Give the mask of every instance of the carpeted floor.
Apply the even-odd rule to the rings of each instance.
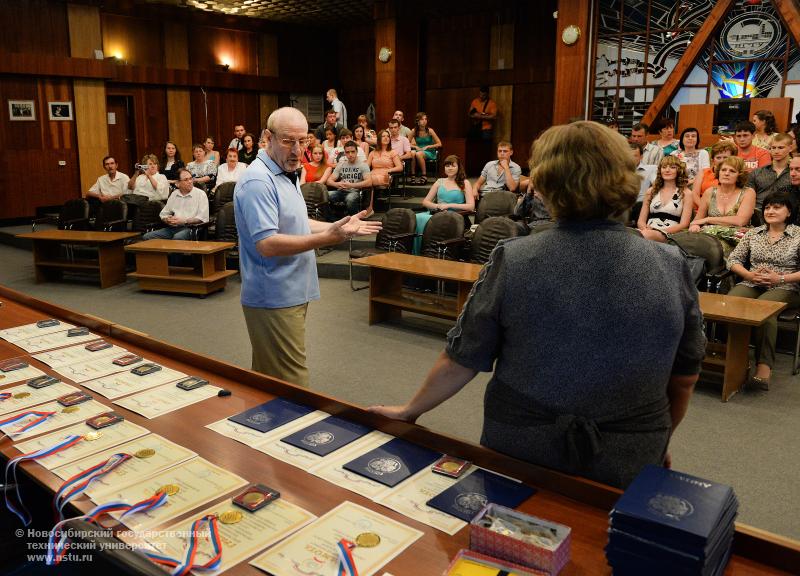
[[[796,460],[800,435],[800,377],[790,376],[790,357],[780,353],[769,393],[742,392],[725,404],[720,402],[720,385],[712,381],[698,385],[688,415],[674,436],[671,448],[675,469],[733,485],[742,504],[739,521],[800,540],[800,498],[797,487],[800,465]],[[321,280],[322,299],[310,305],[307,326],[307,346],[312,388],[360,405],[400,403],[410,397],[443,347],[447,323],[415,316],[404,317],[402,324],[367,325],[367,291],[352,293],[346,280]],[[101,291],[92,283],[75,279],[53,284],[35,284],[31,252],[0,245],[0,283],[53,303],[120,323],[155,337],[248,368],[250,363],[250,347],[238,299],[240,284],[236,275],[223,292],[204,298],[139,292],[133,282]],[[482,395],[489,375],[481,374],[454,398],[419,419],[421,424],[477,443],[482,423]]]

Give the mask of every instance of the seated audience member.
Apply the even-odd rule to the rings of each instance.
[[[647,191],[651,187],[656,176],[657,166],[644,164],[642,156],[643,148],[641,144],[631,142],[629,145],[633,159],[636,164],[636,172],[639,177],[641,182],[639,195],[636,202],[642,202]]]
[[[167,226],[163,228],[149,232],[143,235],[143,239],[165,239],[188,240],[190,236],[190,231],[187,225],[208,222],[209,216],[209,206],[207,194],[194,186],[192,173],[186,168],[180,170],[177,189],[172,193],[160,214],[160,218]]]
[[[798,140],[800,140],[800,123],[796,123],[791,125],[788,132],[789,136],[792,138],[791,151],[793,156],[797,155],[799,149],[798,146]]]
[[[644,238],[660,242],[665,242],[668,234],[673,234],[688,228],[691,219],[693,206],[692,193],[688,186],[688,179],[685,164],[673,155],[663,158],[658,168],[658,173],[651,187],[645,195],[640,213],[638,218],[637,227]]]
[[[704,194],[694,219],[690,224],[689,232],[701,232],[712,235],[720,239],[727,256],[731,248],[738,242],[737,233],[740,229],[748,226],[754,211],[756,196],[752,188],[747,187],[747,172],[741,158],[735,156],[723,159],[716,169],[716,175],[719,185],[711,188]]]
[[[704,149],[700,148],[699,131],[695,128],[686,128],[681,133],[679,141],[679,150],[673,151],[671,155],[675,156],[685,163],[688,180],[688,187],[693,188],[695,179],[704,169],[710,167],[710,161],[708,152]]]
[[[303,162],[310,162],[313,160],[312,156],[313,148],[321,144],[316,138],[313,131],[309,131],[307,134],[307,143],[306,147],[303,152],[303,158],[300,160]]]
[[[365,139],[367,143],[371,146],[375,146],[377,143],[377,136],[375,130],[371,129],[366,114],[360,114],[357,119],[357,125],[362,127],[364,129]]]
[[[170,185],[167,178],[164,174],[159,173],[159,165],[157,157],[152,154],[147,154],[142,159],[141,164],[147,167],[143,172],[138,167],[128,182],[128,189],[130,193],[137,194],[144,196],[151,200],[160,201],[164,201],[168,199],[170,190]]]
[[[246,130],[243,124],[239,124],[234,126],[234,137],[229,144],[228,149],[233,148],[238,151],[243,148],[243,138],[246,133]]]
[[[747,232],[728,257],[728,268],[743,280],[732,288],[728,295],[789,303],[790,307],[799,305],[798,286],[800,279],[800,227],[793,224],[793,200],[786,191],[777,191],[764,198],[764,224]],[[777,316],[773,315],[762,325],[754,328],[753,339],[755,345],[756,371],[750,383],[757,387],[767,391],[774,361],[777,330]]]
[[[217,168],[216,164],[212,161],[207,159],[205,154],[206,150],[202,144],[197,143],[193,145],[193,161],[185,166],[192,174],[194,178],[194,185],[204,191],[208,187],[213,187],[216,176]]]
[[[620,128],[619,121],[615,118],[610,118],[606,123],[606,127],[614,131],[619,133],[620,132]]]
[[[319,182],[325,185],[333,169],[326,164],[324,151],[320,145],[314,145],[312,153],[312,162],[303,162],[301,171],[300,182],[301,185],[309,182]]]
[[[212,161],[215,165],[219,165],[221,160],[220,155],[215,149],[215,141],[211,136],[207,136],[203,143],[204,148],[206,153],[206,159]]]
[[[769,152],[772,160],[770,164],[750,171],[748,183],[756,192],[756,207],[761,208],[763,202],[766,197],[777,191],[787,189],[790,185],[790,177],[788,168],[791,146],[791,137],[787,134],[779,133],[773,135]]]
[[[707,189],[719,185],[715,174],[717,166],[726,158],[736,155],[738,150],[735,144],[731,141],[726,139],[715,143],[711,148],[711,158],[713,165],[703,170],[700,175],[696,177],[693,189],[693,199],[696,210],[699,206],[700,200]]]
[[[402,162],[397,153],[391,148],[391,136],[387,130],[382,130],[378,136],[380,142],[375,149],[369,154],[368,163],[371,173],[373,186],[380,187],[385,187],[390,185],[390,174],[402,174],[403,170]]]
[[[484,166],[478,179],[473,189],[476,199],[478,199],[486,193],[498,190],[507,190],[515,192],[517,189],[521,175],[521,167],[510,159],[513,154],[513,146],[508,142],[502,141],[497,144],[497,160],[491,161]]]
[[[627,140],[631,143],[640,144],[642,147],[642,158],[643,164],[655,166],[663,155],[661,149],[655,143],[647,141],[647,134],[650,128],[648,124],[644,123],[637,123],[632,127],[630,135]],[[655,158],[657,163],[651,163],[647,161]]]
[[[345,146],[345,158],[335,167],[331,176],[327,182],[328,187],[335,189],[329,193],[329,199],[332,204],[344,200],[348,215],[355,215],[361,211],[359,189],[370,189],[372,185],[370,170],[366,163],[357,159],[358,146],[350,140]],[[372,198],[370,198],[370,206],[365,217],[371,216]]]
[[[248,166],[238,161],[238,151],[234,149],[229,149],[226,158],[226,162],[220,165],[217,170],[215,190],[222,184],[226,182],[237,182]]]
[[[103,167],[106,171],[106,174],[100,176],[92,187],[87,191],[87,196],[103,202],[113,199],[117,199],[123,194],[128,193],[127,186],[130,179],[127,175],[117,170],[117,162],[113,156],[107,156],[102,161]]]
[[[686,413],[705,352],[705,337],[697,293],[684,258],[675,251],[625,232],[623,224],[610,220],[610,216],[625,211],[635,200],[640,186],[625,138],[597,123],[581,121],[552,127],[537,140],[530,165],[532,182],[552,211],[558,224],[537,234],[508,240],[497,245],[475,284],[455,327],[449,332],[445,348],[416,394],[403,406],[371,406],[369,411],[411,422],[456,394],[480,371],[493,372],[484,396],[482,444],[509,456],[625,489],[646,465],[670,465],[669,440]],[[603,278],[603,290],[590,282],[586,278]],[[580,349],[582,361],[575,362],[575,351]]]
[[[367,157],[370,152],[370,146],[366,139],[364,127],[360,125],[356,125],[353,129],[353,140],[365,154]]]
[[[177,180],[177,171],[185,166],[183,161],[182,161],[180,152],[175,144],[168,140],[165,145],[161,163],[161,172],[167,179],[170,185],[174,185]]]
[[[388,121],[389,128],[388,128],[391,138],[391,147],[396,152],[403,163],[412,159],[413,155],[411,148],[410,142],[407,137],[403,136],[400,129],[401,125],[399,120],[394,118]]]
[[[266,132],[262,131],[258,141],[258,148],[266,150],[267,148],[267,143]]]
[[[644,152],[644,160],[646,164],[658,165],[663,157],[669,155],[679,148],[679,141],[674,138],[674,122],[668,118],[663,118],[658,124],[660,137],[649,145]]]
[[[344,156],[344,147],[346,143],[353,140],[352,132],[349,129],[343,128],[339,131],[339,143],[335,150],[335,162],[337,163],[343,160]],[[361,147],[357,145],[357,158],[359,162],[367,162],[367,155]]]
[[[333,129],[327,128],[325,131],[325,137],[322,142],[322,146],[327,164],[332,167],[336,165],[338,151],[336,133]]]
[[[774,114],[768,110],[759,110],[753,114],[752,122],[756,128],[753,139],[753,145],[764,149],[769,150],[772,143],[773,136],[777,133],[777,127]]]
[[[403,126],[404,118],[404,114],[402,110],[396,110],[393,115],[393,119],[398,121],[400,131],[400,135],[410,139],[411,129],[404,125]]]
[[[254,135],[248,132],[242,137],[242,147],[239,151],[239,162],[241,162],[248,165],[255,160],[259,149],[256,145],[256,143]]]
[[[336,111],[332,109],[326,110],[325,121],[316,128],[314,132],[317,140],[321,142],[327,139],[325,133],[326,129],[330,129],[334,132],[335,138],[338,138],[339,131],[339,127],[337,124],[337,118]]]
[[[410,143],[415,159],[411,166],[412,170],[412,175],[411,182],[417,184],[427,184],[427,171],[426,162],[436,160],[438,150],[442,145],[440,138],[433,129],[428,126],[428,117],[423,111],[416,114],[415,126],[411,133]],[[419,178],[415,177],[417,165],[421,174]]]
[[[423,201],[423,206],[431,212],[416,212],[416,235],[414,245],[414,253],[419,254],[421,249],[421,236],[433,212],[448,210],[462,212],[471,212],[475,209],[474,198],[470,182],[466,180],[464,168],[458,156],[450,155],[444,160],[444,170],[446,177],[438,179],[434,182]]]
[[[736,124],[734,140],[738,148],[737,156],[743,159],[746,171],[749,172],[757,168],[768,165],[772,160],[768,151],[752,144],[753,138],[755,131],[755,125],[749,121],[743,121]]]

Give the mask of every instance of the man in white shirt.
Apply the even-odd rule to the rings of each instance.
[[[655,179],[657,166],[643,163],[643,146],[635,142],[629,142],[632,156],[637,165],[636,172],[641,179],[639,196],[637,198],[637,202],[642,202],[647,189],[651,187]]]
[[[232,148],[240,151],[243,147],[243,138],[246,133],[245,126],[240,124],[234,126],[234,137],[229,144],[228,149]]]
[[[187,225],[207,222],[209,218],[209,206],[207,196],[205,192],[194,187],[192,172],[182,167],[178,173],[177,189],[172,193],[160,214],[160,217],[167,227],[146,233],[142,239],[165,239],[186,240],[190,239],[190,231]]]
[[[478,179],[473,187],[473,192],[478,199],[488,192],[499,190],[507,190],[516,193],[522,173],[521,167],[510,159],[513,154],[513,148],[510,142],[502,141],[497,144],[497,160],[488,162],[484,167]]]
[[[347,128],[347,111],[345,105],[339,100],[335,89],[329,89],[326,94],[326,100],[330,103],[332,108],[336,113],[336,123],[339,128]]]
[[[404,114],[402,110],[396,110],[393,115],[393,119],[399,121],[400,133],[404,138],[409,138],[411,133],[411,129],[404,125],[403,124],[404,118]],[[391,121],[390,123],[390,129],[391,127]]]
[[[117,163],[114,157],[110,156],[106,156],[103,160],[103,167],[107,173],[99,177],[95,183],[87,192],[88,197],[97,199],[101,202],[105,202],[112,199],[118,199],[123,194],[127,193],[127,186],[130,178],[124,173],[117,171]]]
[[[346,143],[353,140],[352,132],[349,129],[343,128],[339,134],[340,145],[334,149],[334,154],[337,164],[345,159],[345,147]],[[357,161],[366,163],[367,159],[366,155],[361,147],[357,147]]]

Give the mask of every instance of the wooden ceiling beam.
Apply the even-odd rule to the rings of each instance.
[[[729,10],[734,5],[734,0],[719,0],[714,6],[705,22],[697,32],[673,70],[668,77],[658,94],[649,107],[641,121],[651,125],[673,98],[694,66],[697,60],[722,23]]]
[[[792,36],[796,45],[800,47],[800,10],[796,0],[772,0],[774,6],[779,13],[785,26]]]

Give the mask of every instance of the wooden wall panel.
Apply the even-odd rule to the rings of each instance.
[[[188,89],[174,88],[168,88],[166,93],[167,101],[169,140],[173,141],[177,145],[180,150],[190,150],[193,142],[192,135],[190,93]]]
[[[77,130],[77,139],[79,154],[80,191],[84,194],[102,172],[102,158],[108,154],[108,140],[105,85],[102,81],[92,80],[74,80],[75,101],[74,105]]]
[[[73,115],[75,117],[72,84],[68,79],[41,79],[38,84],[38,99],[41,104],[42,114],[41,122],[42,130],[42,141],[45,149],[71,149],[76,147],[76,138],[75,133],[76,121],[49,120],[49,102],[73,102]]]
[[[513,23],[492,24],[491,31],[489,67],[492,70],[514,69],[514,47],[515,27]]]
[[[145,19],[114,14],[102,13],[103,50],[106,56],[120,55],[121,59],[131,65],[160,67],[165,65],[165,55],[162,25],[161,21],[149,21]]]
[[[365,113],[367,106],[375,100],[375,74],[377,60],[376,55],[374,29],[370,26],[363,26],[339,31],[339,51],[345,58],[339,68],[339,84],[330,86],[336,88],[339,97],[347,107],[349,127],[353,127],[359,114]]]
[[[186,25],[180,22],[170,22],[164,24],[165,64],[167,68],[182,69],[189,69],[188,37],[188,33]]]
[[[154,153],[161,159],[164,144],[169,139],[169,123],[167,103],[166,88],[159,86],[144,86],[109,83],[106,89],[108,95],[130,96],[133,100],[133,122],[135,134],[135,153],[137,163],[145,154]],[[185,156],[185,151],[181,151]]]
[[[260,97],[258,93],[246,93],[227,91],[208,90],[205,98],[201,90],[192,90],[190,94],[193,141],[197,141],[207,135],[211,135],[219,145],[219,149],[224,148],[233,137],[233,127],[237,124],[243,124],[248,132],[253,133],[257,141],[264,120],[260,115]]]
[[[514,36],[514,67],[518,70],[535,70],[535,75],[527,82],[554,82],[555,49],[557,38],[556,22],[552,17],[552,13],[558,9],[558,0],[540,0],[536,2],[522,2],[518,4],[517,22],[521,28]]]
[[[524,168],[526,168],[532,142],[537,138],[540,133],[551,126],[553,101],[553,83],[540,83],[538,84],[525,84],[515,86],[513,103],[514,127],[511,141],[514,148],[514,160]]]
[[[428,48],[425,59],[427,75],[437,75],[452,78],[462,78],[467,73],[477,70],[488,70],[490,53],[490,33],[492,26],[492,18],[490,13],[483,12],[472,14],[453,14],[443,18],[437,18],[428,20],[426,40]]]
[[[570,47],[559,40],[556,41],[556,51],[555,55],[556,69],[555,96],[553,114],[553,124],[565,123],[574,118],[586,118],[586,108],[587,67],[589,58],[591,39],[589,34],[590,4],[580,0],[559,0],[558,7],[557,33],[560,39],[561,31],[569,25],[576,25],[581,29],[582,33],[578,41]]]
[[[397,49],[396,36],[396,21],[392,18],[375,21],[375,54],[377,55],[382,47],[388,47],[392,52],[392,58],[386,63],[376,61],[375,78],[375,93],[376,127],[386,126],[396,107],[397,70],[396,65],[396,54]]]
[[[258,74],[264,76],[272,76],[277,77],[279,74],[278,39],[275,34],[260,34],[258,40],[259,51],[258,56]]]
[[[4,1],[0,3],[0,20],[3,24],[3,34],[0,34],[0,49],[8,52],[58,56],[69,55],[70,48],[66,4],[53,2],[46,0],[27,0],[23,2]]]
[[[234,30],[206,27],[193,27],[189,35],[189,61],[192,69],[213,69],[215,65],[228,63],[231,72],[246,74],[258,74],[258,35],[240,30]]]
[[[496,101],[498,109],[498,116],[495,127],[494,141],[506,140],[510,141],[512,137],[512,121],[514,109],[513,103],[514,85],[507,86],[492,86],[490,92],[490,97]]]
[[[67,13],[70,32],[69,36],[71,56],[81,58],[95,58],[94,50],[102,50],[103,44],[99,9],[94,6],[87,6],[75,4],[67,4]]]
[[[430,126],[434,128],[441,137],[461,138],[465,137],[469,129],[468,111],[470,102],[477,94],[473,88],[468,87],[450,89],[430,90],[425,93],[425,104]]]
[[[23,77],[25,78],[0,78],[0,104],[2,108],[0,115],[2,130],[0,141],[3,150],[42,150],[44,146],[41,125],[42,118],[47,116],[46,106],[39,101],[38,83],[35,78]],[[34,100],[36,121],[10,121],[8,114],[8,100]]]
[[[750,102],[750,118],[756,112],[760,110],[769,110],[774,114],[778,131],[784,131],[790,124],[793,120],[791,116],[793,109],[793,98],[752,98]]]
[[[280,106],[279,103],[279,98],[277,94],[260,94],[259,99],[259,112],[260,110],[259,118],[261,123],[260,125],[261,129],[266,128],[267,123],[266,121],[269,115]],[[226,145],[230,140],[226,140]]]

